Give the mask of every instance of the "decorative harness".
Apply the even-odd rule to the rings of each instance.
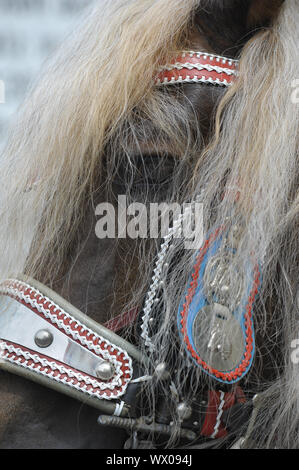
[[[137,432],[143,435],[171,436],[174,424],[149,421],[147,417],[139,416],[136,404],[136,393],[142,383],[153,379],[143,374],[147,361],[137,348],[114,333],[137,319],[138,308],[115,318],[103,326],[90,319],[50,289],[30,278],[21,277],[0,283],[0,368],[19,375],[70,396],[100,410],[99,424],[127,429],[132,436],[126,447],[136,447]],[[254,354],[254,337],[252,312],[261,279],[259,266],[253,259],[242,282],[246,282],[248,296],[236,299],[234,312],[229,312],[227,305],[227,287],[225,283],[226,254],[233,254],[234,248],[230,235],[237,227],[220,227],[209,234],[203,246],[195,256],[193,271],[177,313],[178,335],[193,363],[215,379],[220,384],[234,384],[241,380],[250,370]],[[227,436],[227,427],[223,420],[226,411],[245,403],[246,399],[239,385],[234,385],[231,391],[208,390],[203,410],[195,412],[187,403],[179,403],[177,409],[181,425],[177,430],[182,442],[192,443],[200,437],[214,439]],[[160,68],[154,82],[157,86],[187,83],[200,83],[224,86],[230,86],[237,77],[238,61],[202,52],[182,52],[168,64]],[[152,347],[149,326],[166,254],[171,244],[181,220],[177,220],[162,244],[149,290],[141,316],[141,337],[150,354]],[[166,364],[159,364],[152,375],[164,380]],[[213,325],[210,338],[204,338],[201,334],[208,322]],[[225,250],[220,251],[220,245],[226,238]],[[235,337],[234,341],[229,340],[233,329]]]

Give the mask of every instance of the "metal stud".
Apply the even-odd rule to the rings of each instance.
[[[110,380],[113,376],[115,372],[113,365],[109,362],[107,361],[105,361],[101,363],[96,367],[95,372],[96,376],[100,379],[106,381]]]
[[[154,376],[159,380],[164,380],[168,379],[170,375],[168,369],[167,371],[167,367],[166,363],[161,363],[156,366]]]
[[[37,332],[34,338],[34,340],[36,344],[39,348],[46,348],[50,346],[53,342],[54,338],[52,333],[49,330],[43,329]]]
[[[192,413],[192,408],[187,403],[183,402],[182,402],[178,404],[177,408],[177,412],[179,419],[183,421],[188,419],[191,417]]]

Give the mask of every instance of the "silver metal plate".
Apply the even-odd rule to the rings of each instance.
[[[221,372],[227,372],[237,367],[242,360],[244,352],[244,337],[240,323],[236,319],[227,308],[219,304],[212,304],[204,307],[198,312],[194,320],[192,332],[195,349],[203,361],[213,368]]]
[[[17,301],[5,296],[0,296],[0,339],[12,342],[42,354],[68,365],[73,368],[86,373],[96,378],[96,370],[99,365],[105,361],[64,334],[45,320]],[[35,334],[41,330],[48,330],[53,336],[53,342],[46,348],[42,348],[38,347],[35,341]]]
[[[244,276],[237,267],[231,268],[231,257],[226,253],[221,253],[215,256],[211,257],[207,264],[204,275],[204,288],[206,297],[209,303],[215,302],[215,300],[223,305],[229,305],[234,311],[240,303],[244,286]],[[232,292],[234,292],[234,295],[232,299]]]

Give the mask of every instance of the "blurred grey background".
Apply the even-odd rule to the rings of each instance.
[[[93,0],[0,0],[0,149],[5,141],[6,131],[9,124],[13,119],[13,114],[24,98],[29,82],[33,80],[47,56],[51,53],[77,21],[83,9],[91,4]]]

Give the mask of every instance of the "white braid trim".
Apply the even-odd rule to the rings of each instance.
[[[220,403],[218,408],[218,412],[213,434],[211,435],[211,439],[215,439],[219,431],[219,428],[221,423],[221,419],[223,412],[223,408],[225,404],[225,393],[222,391],[220,391]]]
[[[174,223],[173,227],[170,229],[161,246],[155,266],[154,271],[154,275],[152,278],[152,282],[146,298],[145,304],[143,312],[141,330],[141,337],[145,340],[145,344],[152,353],[154,349],[154,346],[149,335],[149,325],[150,315],[156,296],[159,286],[159,280],[160,280],[165,259],[170,243],[181,227],[181,223],[185,214],[181,214],[178,218]]]
[[[181,55],[183,57],[181,58],[189,57],[193,58],[194,57],[201,58],[201,56],[204,60],[208,60],[213,61],[215,60],[220,63],[220,61],[223,65],[227,65],[226,64],[230,66],[234,65],[237,66],[239,62],[238,60],[233,59],[222,56],[220,56],[213,54],[203,52],[189,51],[183,51]]]
[[[144,340],[146,346],[150,352],[153,352],[155,348],[149,335],[149,325],[150,317],[154,303],[157,298],[157,294],[162,273],[162,271],[166,256],[174,237],[178,232],[181,228],[182,221],[189,213],[192,208],[188,207],[186,211],[180,214],[178,218],[174,221],[173,225],[170,229],[163,242],[160,248],[155,265],[154,271],[154,275],[152,278],[152,282],[146,297],[145,305],[143,311],[141,330],[141,336]],[[196,202],[201,201],[205,188],[204,188],[197,197]]]
[[[162,82],[159,78],[156,81],[156,85],[160,86],[161,85],[165,85],[181,83],[209,83],[214,85],[227,86],[231,86],[232,84],[233,83],[229,83],[226,79],[221,80],[217,78],[218,79],[213,79],[210,77],[208,78],[204,76],[200,78],[196,77],[192,78],[188,75],[185,79],[181,76],[177,77],[179,78],[173,77],[172,77],[169,81],[167,77],[165,77]]]
[[[196,69],[200,71],[203,70],[211,71],[215,71],[218,73],[224,73],[228,75],[237,75],[237,71],[228,68],[206,64],[196,63],[198,64],[193,64],[189,62],[183,63],[178,62],[174,64],[170,64],[159,68],[159,72],[163,71],[164,70],[169,70],[167,71],[175,70],[190,69],[188,70]]]

